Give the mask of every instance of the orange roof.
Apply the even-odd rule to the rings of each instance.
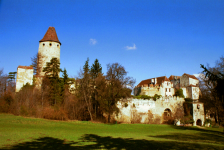
[[[194,75],[190,75],[185,73],[182,75],[186,75],[190,78],[192,78],[198,80]]]
[[[38,41],[40,42],[49,41],[57,42],[61,45],[60,41],[58,39],[55,28],[53,27],[49,27],[42,40]]]
[[[19,65],[17,69],[19,68],[28,69],[33,69],[33,67],[31,66],[21,66]]]
[[[155,84],[160,85],[165,81],[169,81],[169,79],[165,76],[161,76],[163,77],[156,77],[157,81],[158,82]],[[146,84],[148,84],[146,85],[151,84],[151,80],[152,79],[156,79],[154,78],[153,78],[145,80],[143,80],[136,86],[138,87]]]

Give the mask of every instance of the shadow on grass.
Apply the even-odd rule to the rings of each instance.
[[[206,129],[195,127],[190,127],[176,126],[172,125],[171,127],[175,129],[184,130],[191,130],[198,131],[202,132],[215,134],[220,135],[224,135],[224,132],[216,131],[212,130],[208,130],[205,128]]]
[[[80,142],[68,141],[50,137],[44,137],[28,142],[22,143],[1,149],[1,150],[6,149],[12,149],[16,150],[21,149],[37,149],[41,150],[46,149],[53,149],[55,150],[60,149],[65,150],[69,149],[73,150],[74,149],[78,150],[91,149],[119,149],[117,150],[124,149],[144,149],[142,150],[149,149],[154,149],[158,150],[169,149],[220,149],[224,147],[219,147],[214,145],[206,144],[192,143],[177,141],[163,141],[157,140],[159,141],[149,140],[140,139],[124,138],[115,138],[108,136],[106,137],[100,136],[93,134],[85,134],[80,138]],[[163,138],[165,137],[160,137]]]
[[[176,140],[180,141],[191,142],[198,143],[198,142],[202,143],[219,144],[223,145],[224,147],[224,136],[211,134],[203,133],[198,133],[192,134],[186,135],[188,134],[177,133],[179,134],[165,135],[149,136],[150,137],[171,140]]]

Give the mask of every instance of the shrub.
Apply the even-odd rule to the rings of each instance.
[[[184,99],[183,90],[181,89],[176,89],[175,92],[175,96],[183,97]]]
[[[211,123],[210,124],[213,122],[209,119],[206,119],[205,122],[205,124]]]
[[[147,95],[137,95],[139,96],[134,96],[134,98],[139,99],[149,99],[153,98]]]
[[[154,102],[155,101],[161,97],[163,96],[161,95],[155,94],[153,98]]]
[[[184,118],[180,120],[181,123],[186,124],[193,124],[194,122],[193,118],[190,114],[189,116],[184,116]]]

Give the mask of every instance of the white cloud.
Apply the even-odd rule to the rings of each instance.
[[[91,37],[90,42],[91,43],[89,44],[94,45],[98,42],[97,41],[96,39],[92,39]]]
[[[129,46],[126,46],[125,49],[128,50],[133,50],[137,49],[136,45],[134,43],[133,47]]]

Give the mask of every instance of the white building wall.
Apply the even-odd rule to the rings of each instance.
[[[33,69],[26,69],[25,67],[23,68],[19,68],[18,66],[17,70],[17,74],[16,85],[16,92],[19,92],[22,87],[27,83],[29,83],[31,86],[33,83]]]
[[[189,78],[189,82],[190,86],[191,84],[196,86],[197,85],[199,84],[199,80],[193,79],[194,78]]]
[[[60,44],[56,42],[47,41],[45,42],[40,42],[39,45],[39,50],[38,52],[39,56],[39,60],[38,60],[41,71],[40,72],[40,76],[44,76],[43,68],[46,67],[46,64],[48,61],[49,63],[52,58],[57,58],[59,61],[60,63],[60,46],[61,46]]]

